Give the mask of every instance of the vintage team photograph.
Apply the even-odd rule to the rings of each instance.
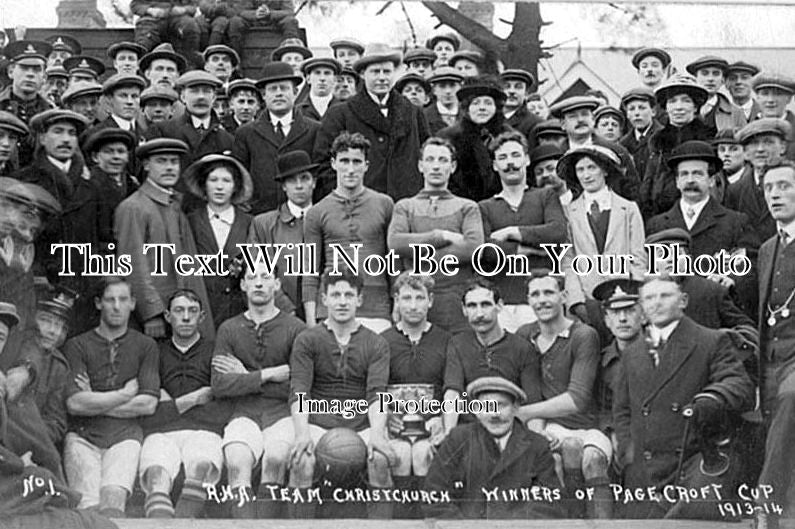
[[[795,6],[782,1],[632,3],[344,0],[3,0],[0,4],[0,529],[406,528],[795,528]]]

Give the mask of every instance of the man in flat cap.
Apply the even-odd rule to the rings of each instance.
[[[138,121],[144,135],[145,136],[150,126],[154,123],[163,122],[172,118],[174,113],[174,107],[177,102],[179,96],[172,88],[151,86],[142,92],[139,101],[141,110]]]
[[[204,62],[204,70],[216,76],[225,85],[232,79],[240,62],[240,55],[232,48],[223,44],[216,44],[206,48],[203,54]]]
[[[239,127],[256,120],[263,105],[262,98],[260,92],[257,88],[254,80],[250,79],[238,79],[229,83],[226,88],[226,93],[229,99],[229,113],[222,121],[224,128],[233,135]]]
[[[422,179],[418,167],[419,148],[428,136],[428,126],[422,111],[393,89],[397,67],[401,64],[401,55],[382,45],[373,45],[355,65],[355,69],[363,78],[365,88],[345,103],[331,108],[324,117],[314,149],[313,159],[322,164],[319,178],[327,180],[318,183],[327,190],[333,185],[330,166],[330,148],[336,137],[344,131],[361,133],[370,142],[369,165],[365,178],[365,185],[373,190],[387,194],[395,200],[415,194],[422,187]]]
[[[752,83],[761,111],[759,117],[782,119],[788,122],[791,128],[795,131],[795,115],[792,111],[788,110],[788,106],[792,101],[795,90],[795,79],[778,74],[766,72],[761,72],[753,78]],[[789,136],[787,140],[787,158],[795,161],[795,138]]]
[[[725,59],[714,56],[704,56],[686,66],[686,71],[696,78],[696,82],[707,90],[708,94],[707,100],[701,107],[699,111],[701,118],[708,126],[713,127],[719,132],[728,129],[738,129],[745,125],[747,121],[741,109],[733,104],[724,93],[720,91],[724,84],[725,78],[730,64]]]
[[[247,167],[254,181],[254,194],[251,205],[251,213],[257,214],[276,209],[284,200],[284,193],[276,179],[278,172],[278,157],[288,152],[298,150],[311,153],[320,124],[306,117],[293,107],[301,79],[287,63],[276,62],[267,64],[262,71],[262,77],[255,83],[262,95],[265,109],[256,120],[241,127],[236,132],[232,154]]]
[[[620,107],[627,117],[628,125],[628,131],[618,142],[629,151],[632,156],[639,175],[644,175],[649,156],[649,138],[663,127],[655,117],[657,104],[653,91],[646,87],[639,87],[630,90],[622,95]]]
[[[760,71],[758,67],[752,64],[742,61],[738,61],[728,65],[725,75],[726,75],[725,84],[735,106],[739,107],[743,112],[746,123],[758,118],[761,108],[754,97],[752,86],[752,78]]]
[[[299,96],[296,101],[296,107],[304,116],[319,122],[323,118],[330,107],[342,103],[333,94],[337,75],[341,74],[341,66],[339,62],[330,58],[310,58],[301,64],[301,71],[309,88],[308,92],[303,99]]]
[[[62,66],[65,60],[71,57],[82,53],[82,47],[78,40],[70,36],[61,34],[49,36],[46,40],[51,46],[51,51],[47,57],[47,67]]]
[[[785,120],[774,118],[759,118],[738,131],[736,137],[743,147],[747,164],[745,171],[738,181],[729,185],[724,200],[726,207],[739,211],[747,215],[751,223],[756,229],[761,240],[766,240],[776,234],[775,223],[764,201],[763,184],[763,177],[768,168],[778,165],[785,159],[788,141],[792,133],[791,125]]]
[[[427,40],[426,47],[436,53],[437,59],[433,67],[449,66],[449,60],[452,56],[461,47],[461,41],[454,33],[445,33],[443,34],[438,34]]]
[[[424,489],[432,493],[447,492],[453,501],[422,505],[426,516],[436,518],[528,519],[541,518],[559,518],[562,514],[558,507],[561,497],[560,485],[555,472],[555,464],[546,439],[540,435],[527,429],[517,417],[518,410],[527,397],[524,391],[514,383],[499,376],[483,376],[471,382],[466,389],[469,398],[479,401],[484,411],[476,415],[478,421],[459,425],[451,431],[439,447],[426,477]],[[502,498],[498,493],[520,490],[536,490],[540,497],[538,501],[521,498]],[[487,402],[497,407],[493,410],[486,410]]]
[[[139,189],[119,204],[115,212],[114,227],[117,244],[117,256],[127,254],[132,255],[132,271],[130,283],[136,302],[135,309],[138,323],[147,335],[157,338],[165,337],[166,330],[165,314],[167,296],[178,288],[189,288],[197,292],[208,315],[200,326],[201,334],[211,340],[216,335],[204,284],[200,277],[179,275],[173,267],[177,257],[184,254],[196,255],[196,244],[187,218],[181,209],[181,194],[174,190],[181,176],[181,160],[188,154],[189,146],[180,140],[171,138],[157,138],[143,143],[136,150],[136,155],[141,161],[146,178]],[[162,259],[165,264],[164,276],[153,275],[158,261],[155,251],[143,252],[144,244],[175,244],[174,252],[164,250]]]
[[[458,70],[461,75],[465,77],[476,77],[484,73],[484,57],[480,52],[473,50],[459,50],[452,55],[449,59],[448,64],[452,67]]]
[[[459,109],[457,94],[463,83],[463,76],[454,68],[447,66],[439,66],[428,80],[430,84],[434,100],[423,111],[429,127],[429,134],[434,135],[439,131],[456,123]]]
[[[108,49],[107,54],[108,58],[112,60],[112,65],[116,72],[122,74],[134,75],[138,73],[138,63],[147,51],[141,46],[132,42],[123,41],[112,44]]]
[[[361,58],[365,50],[364,45],[356,39],[351,37],[343,37],[330,41],[330,47],[332,50],[333,56],[342,66],[352,68],[354,63]]]
[[[28,126],[13,114],[6,111],[0,111],[0,176],[7,176],[14,172],[18,166],[18,149],[20,140],[25,139],[29,132]]]
[[[409,100],[412,104],[421,109],[423,109],[429,104],[431,95],[431,87],[427,80],[421,75],[417,73],[411,72],[405,74],[399,78],[395,84],[395,91],[399,93]]]
[[[728,186],[739,181],[745,172],[747,165],[743,147],[736,137],[736,131],[726,130],[718,134],[711,143],[722,163],[721,174],[715,177],[723,179],[723,187],[720,198],[721,203],[725,203]]]
[[[427,79],[433,74],[434,70],[433,66],[437,58],[436,54],[431,50],[421,47],[416,47],[405,52],[404,59],[404,63],[408,72],[417,74]]]
[[[638,72],[639,80],[643,85],[652,90],[658,88],[668,76],[671,62],[671,57],[666,51],[659,48],[646,47],[639,50],[634,54],[631,60],[632,64]]]
[[[506,97],[503,109],[507,124],[525,135],[529,142],[533,141],[530,135],[531,130],[542,121],[539,117],[529,111],[526,105],[528,95],[535,84],[535,78],[528,72],[521,69],[506,69],[500,75]]]
[[[334,90],[334,95],[338,100],[342,102],[346,101],[355,95],[360,79],[359,75],[351,68],[344,65],[340,73],[336,78]]]
[[[195,3],[189,0],[133,0],[130,5],[131,12],[139,17],[135,26],[135,43],[140,45],[148,52],[163,42],[173,43],[177,48],[180,54],[193,64],[200,64],[201,58],[199,54],[200,38],[200,30],[195,15],[197,10]]]
[[[568,141],[568,134],[563,130],[560,119],[554,118],[549,118],[542,121],[533,128],[531,134],[533,137],[532,141],[538,146],[551,145],[559,149],[563,152],[567,149]]]
[[[94,82],[77,82],[68,87],[62,96],[61,101],[62,107],[82,115],[86,118],[90,126],[96,125],[97,121],[97,116],[100,102],[100,98],[103,90],[102,85]]]
[[[732,462],[733,446],[717,446],[726,436],[726,426],[742,412],[753,407],[754,387],[740,359],[741,355],[728,333],[703,327],[684,314],[689,298],[681,289],[679,278],[669,275],[647,276],[639,291],[641,303],[649,322],[648,332],[642,340],[636,340],[623,351],[615,388],[613,407],[619,461],[624,470],[624,488],[656,487],[657,497],[625,504],[623,508],[626,518],[681,518],[724,519],[718,509],[718,500],[735,497],[739,465],[736,453]],[[659,494],[668,485],[704,490],[704,496],[693,502],[674,501]]]

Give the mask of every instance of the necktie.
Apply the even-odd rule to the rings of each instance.
[[[785,247],[789,244],[790,240],[789,234],[783,229],[781,229],[780,231],[781,245]]]
[[[601,215],[601,211],[599,207],[598,202],[594,200],[591,204],[590,209],[590,214],[594,222],[597,223],[599,222]]]
[[[695,212],[694,208],[690,207],[688,207],[686,211],[686,215],[688,220],[693,220],[694,216],[695,216]]]
[[[275,132],[277,137],[280,142],[283,142],[286,136],[285,136],[283,127],[281,121],[277,121],[275,129]]]

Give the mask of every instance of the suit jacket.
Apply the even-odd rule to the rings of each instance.
[[[237,280],[233,277],[215,276],[205,276],[204,281],[215,326],[217,327],[226,320],[242,312],[247,308],[244,296],[236,287]],[[189,214],[188,219],[195,239],[196,249],[199,254],[217,254],[219,250],[210,222],[207,208],[201,206]],[[235,206],[235,217],[223,249],[226,256],[225,263],[228,268],[230,262],[241,254],[236,245],[245,243],[247,234],[252,217]]]
[[[743,127],[747,122],[743,110],[734,104],[722,93],[718,93],[718,102],[708,114],[703,118],[704,122],[711,126],[715,127],[718,132],[725,130],[737,130]]]
[[[362,90],[343,104],[330,107],[323,119],[314,148],[313,161],[323,164],[319,170],[320,179],[318,185],[327,194],[336,184],[336,179],[330,166],[330,148],[335,138],[343,131],[362,133],[372,144],[368,155],[369,165],[364,181],[365,186],[378,192],[387,194],[395,201],[416,194],[422,187],[423,179],[419,172],[418,165],[420,147],[430,134],[422,111],[393,89],[388,98],[388,117],[384,117],[378,106],[366,90]]]
[[[650,154],[649,139],[657,132],[664,127],[654,118],[649,130],[639,141],[636,137],[634,130],[631,130],[620,139],[618,143],[627,149],[632,157],[640,180],[644,179],[646,168]]]
[[[754,389],[730,337],[723,331],[705,328],[685,316],[680,321],[659,353],[659,365],[654,367],[650,343],[645,339],[636,340],[622,353],[615,391],[613,408],[619,460],[628,463],[625,476],[625,487],[638,487],[657,486],[658,490],[675,481],[680,450],[684,450],[686,460],[699,452],[698,436],[691,430],[687,443],[682,445],[686,420],[681,411],[700,394],[707,394],[719,400],[728,412],[737,414],[753,406]]]
[[[107,128],[120,128],[117,122],[109,115],[104,120],[100,121],[90,128],[85,134],[86,138],[98,131]],[[134,147],[133,150],[130,154],[127,169],[130,174],[136,177],[140,177],[140,163],[134,153]],[[138,118],[135,121],[135,129],[132,131],[135,138],[134,146],[136,146],[144,141],[144,134],[138,123]]]
[[[450,126],[440,115],[436,102],[434,101],[422,110],[427,122],[430,135],[436,135],[441,130],[449,126]]]
[[[603,255],[628,254],[634,257],[626,273],[632,273],[633,277],[642,277],[646,270],[646,256],[643,245],[645,237],[642,218],[636,203],[629,201],[610,190],[611,208]],[[569,240],[574,244],[569,253],[590,256],[599,254],[596,241],[587,218],[589,205],[585,203],[584,193],[569,204],[567,209],[569,222]],[[579,277],[579,282],[586,298],[592,299],[592,293],[595,286],[604,281],[605,277],[595,267],[591,274]]]
[[[699,324],[713,329],[726,328],[734,328],[741,325],[750,327],[754,327],[754,321],[738,307],[732,297],[730,290],[716,282],[700,276],[695,275],[685,277],[681,286],[683,292],[688,293],[688,304],[685,310],[685,314]]]
[[[235,135],[232,154],[246,166],[250,172],[253,180],[254,192],[251,202],[251,213],[255,215],[273,209],[286,200],[280,184],[275,179],[277,172],[277,156],[290,151],[301,150],[311,155],[320,124],[316,121],[304,117],[300,111],[294,111],[292,125],[284,141],[279,140],[270,121],[267,110],[258,119],[239,128]]]
[[[761,185],[757,187],[754,176],[754,168],[747,164],[745,170],[739,180],[727,187],[725,197],[725,206],[746,215],[749,221],[755,228],[761,241],[764,241],[777,234],[776,222],[772,217],[766,203]]]
[[[307,92],[307,97],[303,100],[297,103],[296,106],[304,116],[314,120],[320,122],[323,118],[312,102]],[[332,107],[344,103],[336,97],[332,97],[326,112]]]
[[[439,518],[523,519],[540,518],[559,518],[562,514],[558,510],[559,501],[502,501],[501,495],[494,501],[488,501],[483,490],[493,491],[497,488],[508,491],[519,488],[544,487],[561,491],[554,469],[554,462],[546,440],[538,434],[528,430],[519,420],[514,420],[513,428],[504,450],[500,452],[494,439],[479,422],[462,424],[453,429],[441,445],[431,464],[424,486],[426,491],[449,492],[452,502],[423,505],[425,516]]]
[[[543,120],[534,114],[527,109],[526,105],[523,104],[510,118],[506,119],[506,123],[511,127],[524,135],[528,141],[531,151],[535,146],[534,138],[530,131]]]

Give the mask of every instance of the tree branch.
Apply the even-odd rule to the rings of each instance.
[[[470,41],[476,45],[486,50],[497,52],[504,48],[505,44],[505,40],[494,35],[489,29],[461,14],[457,11],[443,2],[429,1],[422,1],[423,5],[444,24],[451,27]]]

